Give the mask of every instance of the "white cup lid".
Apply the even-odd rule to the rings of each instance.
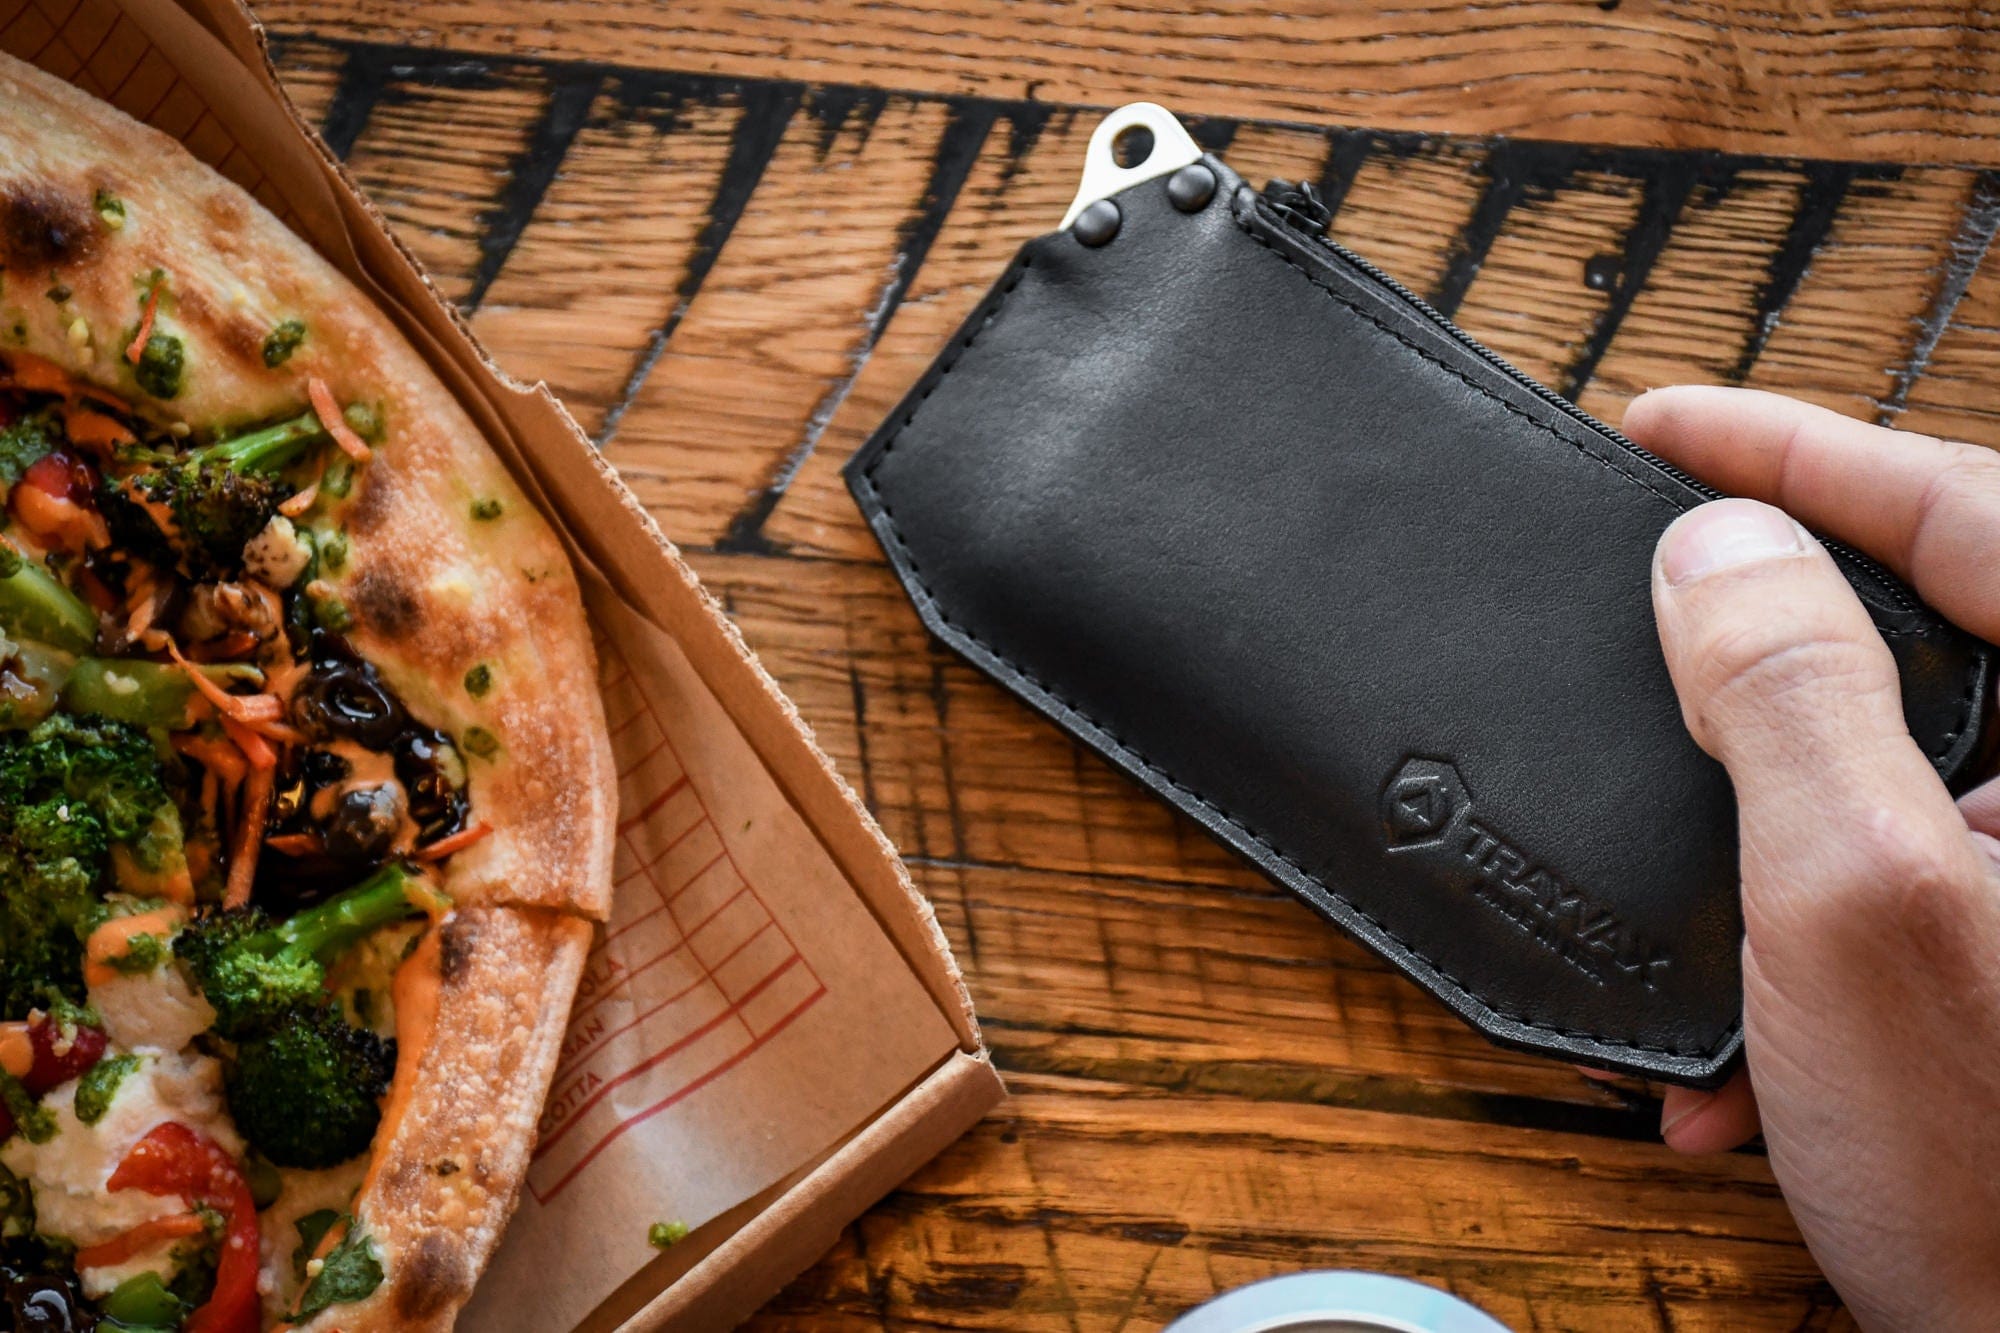
[[[1453,1295],[1411,1280],[1373,1273],[1335,1271],[1294,1274],[1262,1281],[1228,1293],[1180,1317],[1165,1333],[1509,1333],[1505,1326]]]

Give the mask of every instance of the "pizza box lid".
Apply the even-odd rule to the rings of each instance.
[[[518,1212],[461,1325],[483,1329],[712,1330],[737,1324],[831,1246],[842,1227],[972,1125],[1002,1097],[944,935],[883,834],[714,600],[544,384],[524,384],[499,370],[280,89],[258,25],[237,0],[8,0],[0,5],[0,46],[163,130],[250,192],[382,304],[468,411],[566,540],[586,591],[621,781],[617,902],[587,965]],[[681,1222],[689,1234],[663,1252],[646,1243],[651,1221]]]

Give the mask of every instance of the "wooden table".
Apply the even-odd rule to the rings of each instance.
[[[1680,1159],[1657,1145],[1655,1104],[1555,1064],[1504,1054],[926,639],[838,482],[837,471],[1021,241],[1059,218],[1097,110],[1145,94],[1175,106],[1246,175],[1312,179],[1339,208],[1332,228],[1529,370],[1611,419],[1639,388],[1689,379],[1781,388],[1862,416],[2000,445],[2000,247],[2000,21],[1971,4],[1531,3],[1484,5],[1129,0],[1083,5],[932,0],[646,3],[630,0],[267,0],[278,63],[294,95],[504,366],[554,385],[722,601],[902,849],[949,932],[1013,1099],[864,1218],[757,1320],[757,1329],[1140,1330],[1237,1283],[1298,1268],[1355,1267],[1412,1275],[1459,1291],[1518,1329],[1828,1328],[1848,1322],[1796,1235],[1762,1156]]]

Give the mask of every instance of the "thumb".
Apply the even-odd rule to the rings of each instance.
[[[1906,727],[1895,664],[1864,607],[1821,545],[1782,511],[1747,499],[1717,500],[1680,516],[1661,537],[1654,564],[1653,590],[1658,629],[1688,728],[1701,747],[1725,765],[1736,791],[1742,842],[1745,919],[1751,946],[1769,981],[1788,955],[1815,950],[1832,922],[1863,930],[1893,908],[1899,885],[1978,882],[1982,872],[1963,820]],[[1791,959],[1810,974],[1817,969],[1809,956]]]

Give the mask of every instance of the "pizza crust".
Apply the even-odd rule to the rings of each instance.
[[[386,1279],[370,1299],[330,1308],[302,1327],[319,1333],[449,1329],[496,1245],[515,1204],[534,1142],[537,1117],[560,1054],[569,1008],[592,939],[593,925],[572,915],[493,907],[456,912],[441,925],[439,1008],[430,1043],[420,1055],[411,1101],[377,1138],[368,1179],[354,1209],[382,1257]]]

